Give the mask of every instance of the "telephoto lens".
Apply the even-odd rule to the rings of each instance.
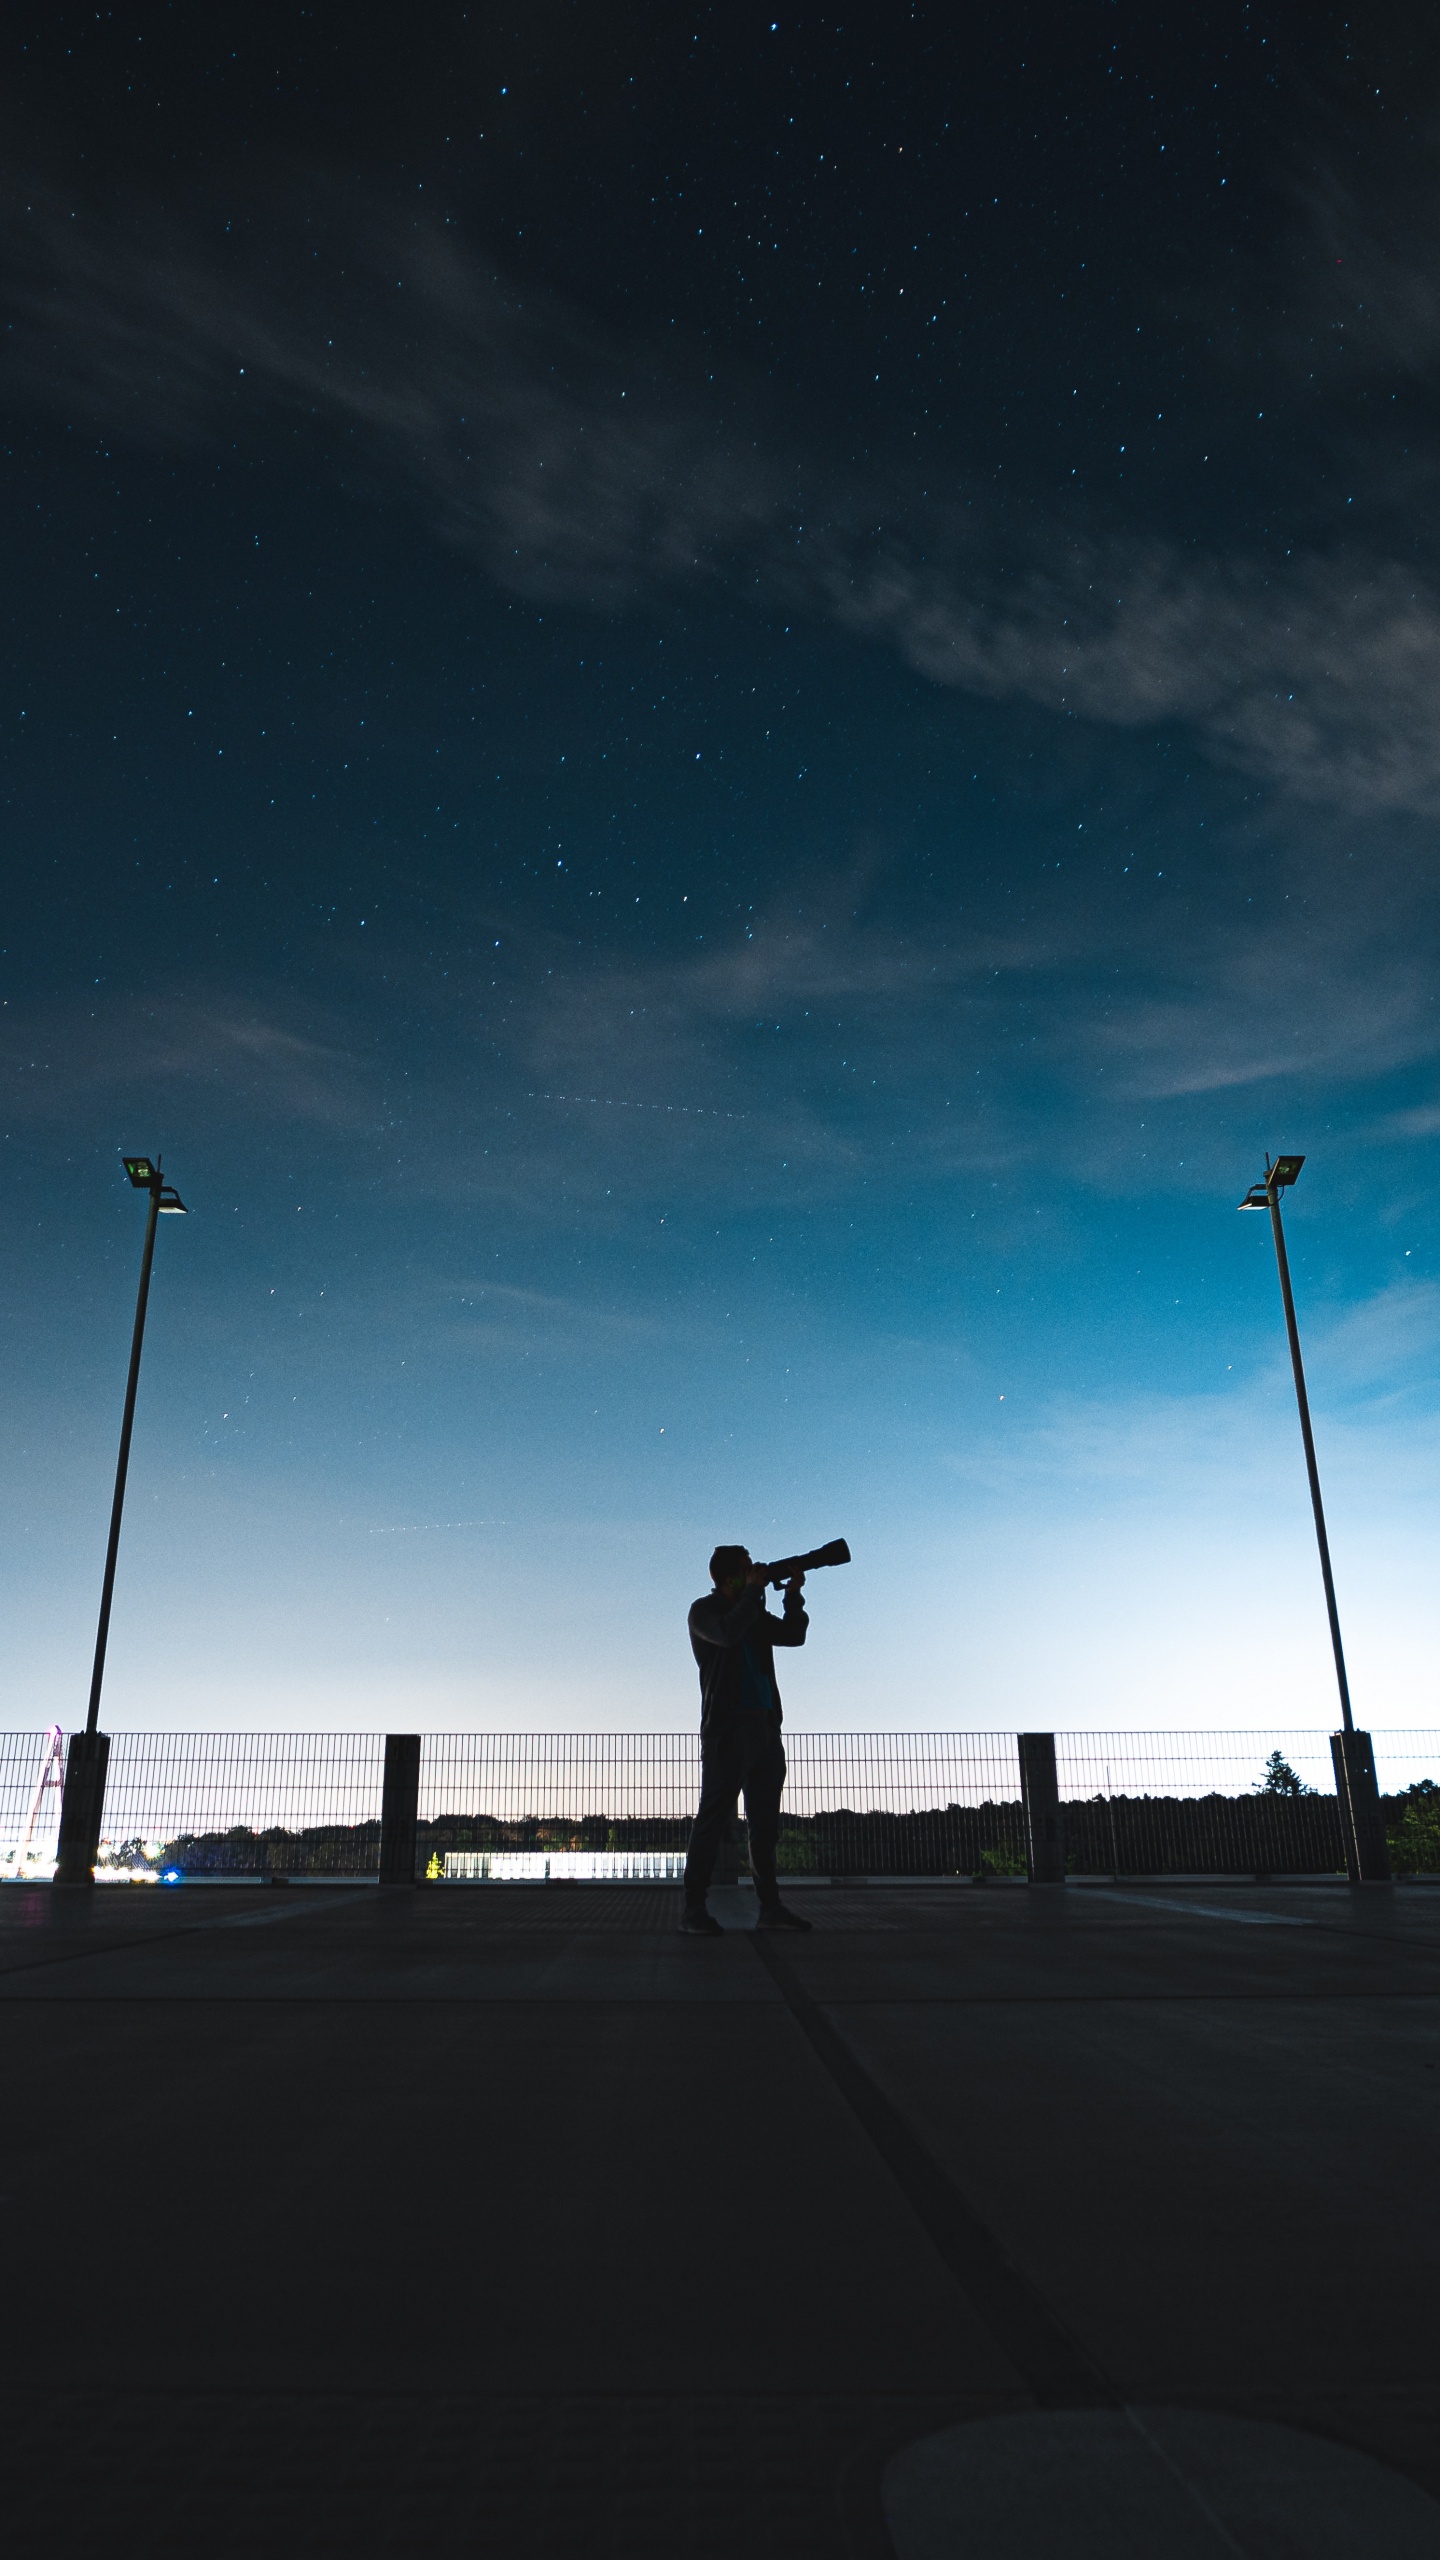
[[[760,1565],[756,1568],[768,1583],[776,1586],[800,1572],[849,1563],[852,1555],[845,1539],[837,1539],[808,1553],[791,1556]]]

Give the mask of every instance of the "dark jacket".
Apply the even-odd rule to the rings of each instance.
[[[782,1620],[765,1611],[765,1586],[752,1583],[733,1602],[714,1589],[692,1605],[688,1621],[690,1637],[699,1672],[702,1704],[701,1723],[702,1740],[738,1712],[742,1675],[741,1648],[747,1638],[769,1672],[775,1689],[777,1723],[780,1715],[778,1682],[774,1682],[773,1647],[804,1645],[809,1621],[799,1592],[786,1590]]]

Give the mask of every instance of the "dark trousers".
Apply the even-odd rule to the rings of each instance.
[[[702,1741],[702,1791],[691,1833],[684,1880],[686,1901],[702,1903],[708,1888],[722,1831],[735,1811],[737,1799],[743,1791],[748,1826],[751,1868],[762,1904],[777,1900],[776,1859],[780,1801],[788,1770],[778,1720],[765,1712],[735,1711],[719,1731]]]

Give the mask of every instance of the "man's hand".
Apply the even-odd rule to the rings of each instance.
[[[798,1596],[803,1590],[805,1579],[805,1572],[801,1570],[789,1577],[786,1586],[787,1596],[792,1593]]]
[[[768,1579],[766,1573],[757,1566],[752,1563],[746,1572],[744,1579],[746,1586],[765,1585]]]

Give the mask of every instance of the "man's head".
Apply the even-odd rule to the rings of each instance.
[[[714,1551],[710,1560],[710,1570],[713,1582],[720,1591],[727,1593],[737,1593],[744,1588],[752,1563],[748,1550],[738,1545],[719,1545]]]

